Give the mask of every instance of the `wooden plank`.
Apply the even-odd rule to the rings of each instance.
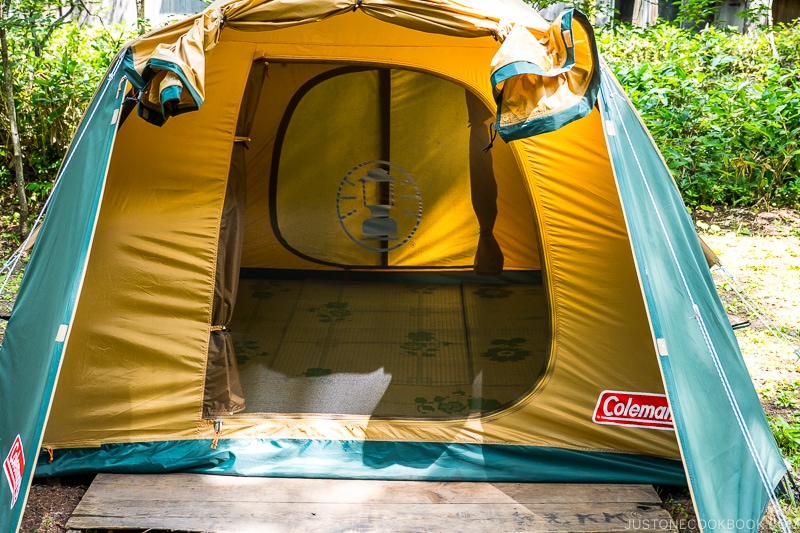
[[[467,483],[249,478],[171,474],[167,475],[98,475],[66,525],[72,529],[163,529],[225,533],[268,532],[331,532],[362,531],[483,533],[494,530],[500,532],[620,532],[640,529],[675,531],[653,488],[646,485],[592,485],[489,483]],[[616,493],[642,496],[636,501],[604,501]],[[570,500],[553,501],[559,493]]]
[[[186,502],[169,505],[161,502],[148,508],[141,508],[141,501],[133,502],[114,501],[119,516],[105,516],[101,521],[92,507],[85,509],[86,515],[71,518],[67,526],[72,528],[95,529],[150,528],[189,531],[241,532],[250,531],[302,532],[367,531],[459,531],[465,533],[484,533],[491,528],[502,532],[519,531],[552,532],[569,531],[596,532],[619,532],[638,528],[636,524],[649,523],[648,529],[657,530],[656,525],[661,521],[667,526],[668,519],[662,515],[663,510],[653,507],[603,506],[601,512],[596,505],[575,505],[568,507],[553,505],[496,505],[460,504],[420,505],[367,504],[275,504],[255,508],[250,504],[232,504],[212,508],[199,502],[191,505]]]
[[[464,503],[566,503],[619,502],[660,504],[660,499],[650,485],[608,484],[549,484],[476,482],[428,482],[406,481],[270,478],[176,474],[152,475],[101,474],[96,477],[88,496],[99,490],[112,498],[117,490],[126,495],[152,499],[174,499],[195,500],[200,492],[209,501],[299,502],[364,503],[390,500],[396,503],[445,503],[458,501]]]

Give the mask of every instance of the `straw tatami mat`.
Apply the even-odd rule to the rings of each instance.
[[[386,417],[421,417],[428,418],[462,416],[494,410],[519,398],[530,389],[544,370],[548,349],[548,324],[545,298],[540,285],[482,284],[419,285],[381,282],[338,282],[311,280],[242,280],[240,285],[231,328],[247,405],[245,413],[352,414]]]

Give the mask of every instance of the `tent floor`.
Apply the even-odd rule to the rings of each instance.
[[[458,418],[495,410],[520,398],[532,388],[545,369],[549,346],[549,326],[547,304],[542,285],[464,282],[442,284],[381,281],[279,280],[241,279],[231,328],[246,404],[245,413],[305,413],[359,415],[389,418]]]
[[[297,478],[252,478],[190,474],[137,475],[133,474],[99,474],[66,524],[71,530],[146,529],[213,532],[222,533],[387,531],[398,532],[441,532],[484,533],[488,531],[517,532],[625,532],[636,529],[674,531],[675,524],[660,506],[661,502],[651,485],[543,484],[508,483],[301,479]]]

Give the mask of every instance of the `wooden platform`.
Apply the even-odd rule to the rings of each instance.
[[[187,474],[139,475],[99,474],[66,524],[72,530],[157,529],[161,530],[244,533],[249,532],[391,532],[501,533],[524,532],[625,532],[638,529],[675,531],[668,515],[660,506],[660,500],[650,485],[550,484],[301,479],[293,478],[249,478]]]

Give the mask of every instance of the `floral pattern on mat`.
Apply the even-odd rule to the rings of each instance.
[[[260,344],[254,340],[241,340],[243,341],[234,340],[233,343],[234,347],[234,351],[238,365],[242,365],[244,364],[254,357],[266,357],[270,355],[269,352],[262,350]]]
[[[492,299],[501,298],[508,298],[514,294],[513,291],[502,286],[485,284],[475,291],[474,294],[479,297]]]
[[[452,392],[450,396],[436,396],[431,400],[421,397],[416,397],[414,401],[418,412],[422,414],[435,414],[437,411],[446,414],[461,414],[468,410],[473,411],[490,411],[498,408],[502,405],[497,399],[487,399],[478,397],[472,398],[468,397],[467,393],[460,389]]]
[[[329,302],[318,308],[310,308],[309,311],[316,314],[319,322],[323,323],[340,322],[351,321],[353,313],[346,308],[350,305],[346,302],[337,301],[335,302]]]
[[[259,280],[252,284],[252,297],[259,299],[269,299],[281,292],[290,292],[290,289],[284,287],[280,281]]]
[[[435,334],[427,331],[408,332],[407,338],[410,340],[401,344],[400,347],[405,355],[411,356],[434,357],[438,354],[441,347],[449,346],[452,343],[445,341],[439,341],[435,340]]]
[[[512,362],[521,361],[532,354],[530,350],[521,348],[521,345],[526,344],[526,339],[521,337],[518,337],[507,340],[503,339],[495,339],[490,342],[494,346],[480,355],[496,362]]]

